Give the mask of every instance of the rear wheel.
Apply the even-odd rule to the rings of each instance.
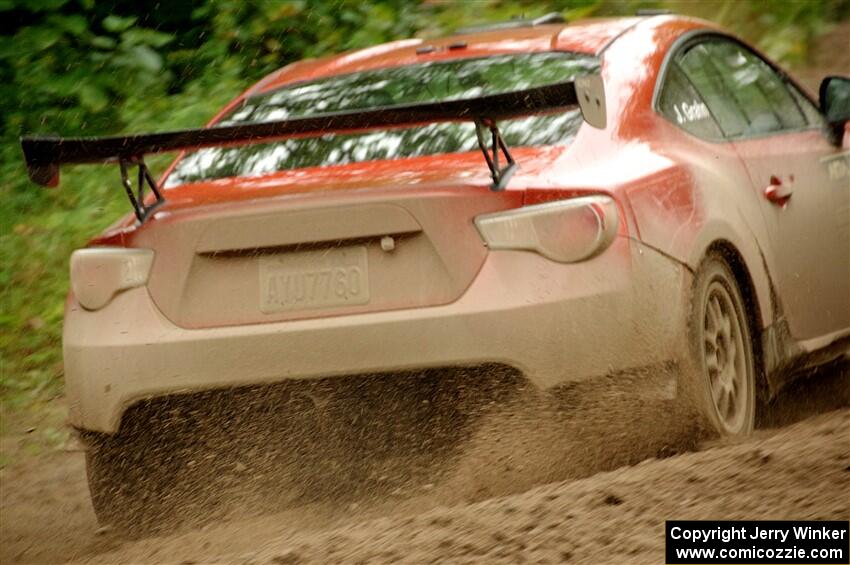
[[[179,473],[178,465],[169,458],[162,458],[156,449],[148,451],[138,448],[130,441],[128,446],[113,438],[102,437],[91,440],[86,453],[86,462],[89,488],[93,507],[99,523],[131,536],[156,532],[161,524],[170,523],[170,516],[166,516],[167,503],[171,484]]]
[[[691,344],[696,382],[694,386],[698,407],[715,430],[722,435],[744,435],[753,431],[756,413],[756,374],[750,325],[741,291],[727,262],[719,254],[712,254],[704,261],[695,278],[692,297],[690,323]]]
[[[225,518],[233,511],[265,511],[280,507],[300,493],[301,486],[288,479],[295,475],[289,461],[297,444],[292,438],[292,431],[282,420],[289,414],[281,406],[277,406],[275,424],[263,425],[263,415],[268,414],[259,403],[240,402],[245,396],[236,392],[229,403],[225,398],[216,403],[214,394],[202,394],[198,403],[181,405],[180,399],[167,399],[128,413],[121,431],[115,435],[85,434],[87,474],[92,503],[99,522],[129,537],[145,536],[187,527],[195,527],[211,521]],[[280,398],[270,393],[260,399],[273,405]],[[309,442],[312,436],[301,434],[298,441]],[[241,409],[242,417],[230,409]]]
[[[132,407],[123,416],[120,431],[113,436],[84,432],[90,493],[98,521],[132,537],[218,520],[235,510],[240,515],[268,512],[329,497],[343,501],[374,492],[406,490],[413,485],[430,483],[472,433],[479,419],[496,405],[513,397],[526,384],[517,372],[501,365],[442,369],[287,382],[270,385],[219,390],[147,400]]]
[[[285,477],[287,468],[280,449],[253,444],[254,449],[227,436],[205,437],[198,434],[184,433],[177,437],[160,438],[153,434],[134,436],[102,436],[89,440],[86,455],[88,482],[93,508],[100,524],[132,538],[201,525],[213,520],[225,518],[234,508],[271,509],[299,492]]]

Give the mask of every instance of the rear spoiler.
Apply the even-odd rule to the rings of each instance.
[[[123,186],[140,223],[165,199],[144,162],[144,155],[217,146],[259,142],[290,137],[323,135],[328,132],[348,132],[417,125],[438,122],[471,121],[475,123],[478,142],[491,173],[493,190],[502,190],[517,166],[498,130],[497,121],[558,110],[579,104],[586,121],[596,127],[605,128],[605,101],[601,78],[596,75],[587,75],[575,80],[522,90],[467,99],[391,106],[372,109],[322,114],[286,120],[123,136],[63,138],[55,136],[23,136],[21,140],[29,177],[33,182],[45,186],[57,186],[59,179],[59,166],[65,164],[102,163],[117,162],[120,167]],[[128,171],[131,165],[138,166],[138,181],[135,195]],[[146,205],[145,185],[150,187],[155,199]],[[506,163],[500,167],[499,152],[504,156]],[[488,148],[486,130],[490,132]]]

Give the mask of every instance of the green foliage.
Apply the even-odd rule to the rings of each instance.
[[[767,0],[757,1],[727,0],[703,0],[696,2],[689,0],[670,0],[665,4],[675,11],[714,21],[757,45],[770,57],[788,66],[799,66],[807,63],[812,55],[809,51],[814,39],[834,24],[846,18],[850,10],[850,0]]]
[[[0,265],[0,398],[5,405],[26,405],[61,393],[61,323],[69,254],[127,210],[114,167],[85,167],[63,170],[62,190],[43,190],[27,181],[17,137],[26,132],[56,132],[65,135],[89,135],[193,126],[206,122],[221,106],[255,80],[286,63],[407,37],[441,35],[461,27],[520,16],[533,17],[557,10],[570,19],[603,15],[633,14],[639,7],[666,7],[714,19],[757,42],[777,59],[793,63],[805,62],[811,38],[850,11],[850,0],[810,1],[709,0],[705,2],[616,0],[484,0],[455,2],[434,0],[295,0],[272,2],[265,0],[212,0],[164,3],[157,0],[0,0]]]

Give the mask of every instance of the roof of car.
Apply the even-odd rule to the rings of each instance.
[[[252,93],[266,92],[288,84],[330,76],[387,67],[402,66],[438,60],[484,56],[511,53],[536,52],[556,50],[597,54],[619,36],[645,18],[637,17],[590,19],[567,24],[554,24],[502,29],[431,39],[416,38],[396,41],[328,57],[299,61],[269,75],[252,89]]]

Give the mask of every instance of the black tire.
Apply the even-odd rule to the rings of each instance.
[[[692,388],[696,407],[716,432],[726,436],[746,435],[752,432],[756,421],[757,397],[756,369],[750,321],[743,296],[732,270],[722,255],[713,253],[704,260],[696,274],[692,289],[689,322],[689,333],[694,380]]]
[[[89,437],[86,453],[87,478],[93,507],[99,523],[129,537],[136,537],[160,532],[175,525],[174,510],[180,506],[183,459],[179,450],[169,452],[160,445],[141,446],[138,442],[122,437]]]
[[[286,479],[291,475],[287,462],[291,451],[287,449],[287,428],[268,426],[260,431],[245,418],[244,423],[226,409],[219,414],[214,411],[206,418],[192,417],[197,414],[188,409],[166,424],[162,409],[153,409],[132,415],[119,434],[112,436],[90,434],[85,438],[87,471],[91,500],[99,522],[126,537],[134,538],[192,527],[224,518],[233,510],[263,512],[278,508],[300,491]],[[239,393],[231,404],[238,407]]]
[[[430,482],[442,463],[453,457],[483,413],[516,393],[524,382],[518,374],[499,365],[469,369],[441,370],[292,383],[204,392],[184,397],[165,397],[140,403],[125,413],[119,433],[110,436],[85,432],[88,479],[94,510],[100,523],[130,537],[169,531],[224,518],[234,509],[242,516],[274,511],[327,497],[344,498],[382,489],[407,488],[408,483]]]

